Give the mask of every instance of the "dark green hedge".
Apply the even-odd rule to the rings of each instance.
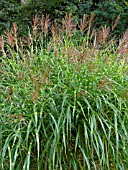
[[[25,34],[26,34],[28,29],[28,25],[30,28],[32,24],[32,19],[33,19],[35,15],[41,16],[47,14],[49,14],[52,21],[54,18],[61,19],[66,15],[64,14],[69,13],[69,12],[73,14],[74,19],[78,19],[82,18],[83,14],[87,14],[89,16],[92,11],[96,14],[95,21],[95,25],[97,29],[103,25],[108,25],[106,26],[111,27],[115,20],[118,15],[120,15],[120,21],[119,21],[114,33],[121,35],[126,29],[128,25],[128,20],[127,22],[128,14],[128,5],[126,1],[124,0],[93,0],[26,0],[30,2],[23,5],[20,1],[16,0],[9,1],[1,0],[0,5],[0,34],[3,34],[6,30],[11,28],[13,22],[16,22],[18,26],[20,35]]]

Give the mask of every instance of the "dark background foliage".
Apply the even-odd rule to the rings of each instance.
[[[49,14],[52,21],[55,18],[59,20],[60,20],[64,17],[66,13],[72,13],[73,18],[78,20],[82,18],[83,14],[87,14],[89,16],[91,12],[94,12],[96,17],[95,18],[95,24],[96,28],[98,28],[104,25],[110,27],[120,13],[120,21],[119,21],[114,33],[121,35],[126,29],[128,25],[128,20],[127,22],[128,14],[128,3],[124,0],[24,0],[25,3],[20,2],[20,0],[11,0],[4,1],[6,0],[1,0],[0,5],[0,34],[3,34],[6,30],[11,28],[13,22],[16,22],[18,26],[19,30],[19,34],[26,34],[29,26],[30,27],[31,27],[33,18],[36,15],[40,16],[48,14]]]

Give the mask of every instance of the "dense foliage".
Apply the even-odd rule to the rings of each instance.
[[[6,30],[11,28],[13,22],[17,23],[19,27],[21,36],[22,34],[27,34],[28,26],[32,26],[32,21],[35,15],[41,16],[47,14],[49,14],[52,21],[55,18],[62,19],[65,15],[67,13],[73,13],[74,19],[82,18],[83,14],[87,14],[89,16],[93,10],[96,16],[96,28],[98,28],[104,25],[111,27],[111,23],[113,23],[117,16],[120,15],[120,20],[114,32],[120,35],[125,31],[128,25],[128,20],[127,22],[128,14],[128,6],[126,1],[124,0],[119,1],[117,0],[106,0],[108,1],[101,0],[97,1],[87,0],[30,0],[23,1],[27,3],[22,3],[16,0],[7,1],[3,0],[1,0],[0,5],[0,21],[1,19],[0,28],[0,34],[4,32]]]

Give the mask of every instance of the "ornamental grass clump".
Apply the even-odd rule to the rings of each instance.
[[[80,23],[72,21],[71,15],[67,14],[60,25],[56,20],[51,24],[49,16],[43,17],[41,19],[36,16],[33,21],[33,30],[29,31],[28,37],[18,37],[18,29],[15,23],[13,26],[14,31],[9,31],[1,37],[1,45],[0,80],[1,78],[0,87],[1,96],[0,103],[0,170],[8,169],[13,170],[17,170],[21,169],[26,170],[55,170],[70,170],[115,169],[124,170],[128,168],[128,70],[127,61],[128,53],[127,49],[128,45],[126,40],[127,31],[123,36],[118,46],[118,41],[110,35],[110,28],[104,27],[97,31],[92,29],[94,14],[92,14],[88,22],[85,15]]]

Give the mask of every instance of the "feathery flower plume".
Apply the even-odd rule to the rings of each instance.
[[[16,23],[13,23],[13,25],[14,37],[17,38],[17,27]]]
[[[38,19],[37,14],[33,20],[33,32],[34,40],[36,40],[37,32],[37,25]]]
[[[112,31],[113,31],[117,24],[120,18],[120,15],[118,15],[112,27]]]
[[[7,40],[8,42],[11,47],[13,47],[15,42],[15,39],[10,31],[9,30],[6,32]]]
[[[86,15],[84,13],[83,18],[80,23],[80,29],[83,33],[85,31],[86,25]]]

